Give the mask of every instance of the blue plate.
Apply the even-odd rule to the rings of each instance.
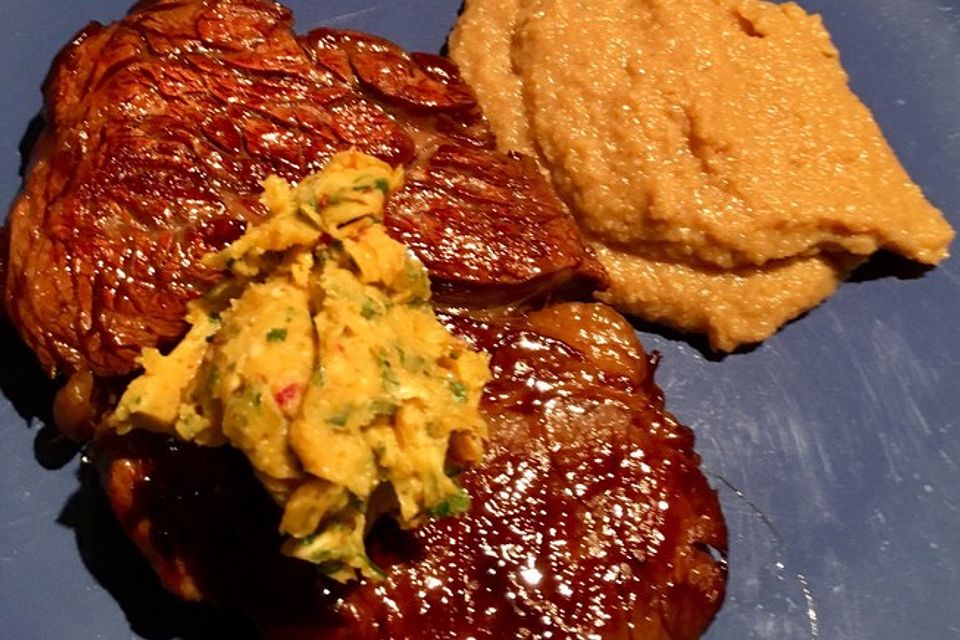
[[[880,259],[861,270],[832,299],[751,352],[711,361],[694,345],[670,335],[642,332],[645,345],[664,354],[659,376],[671,409],[696,431],[704,465],[721,494],[731,534],[729,599],[708,634],[709,640],[887,640],[960,638],[960,263],[956,258],[927,273],[892,259]],[[207,607],[181,604],[161,592],[143,563],[118,532],[90,478],[78,477],[79,457],[43,423],[49,411],[31,373],[31,358],[11,335],[0,336],[0,447],[5,457],[0,476],[0,637],[11,640],[147,638],[153,640],[253,637],[239,622]],[[852,86],[873,111],[908,170],[956,226],[960,226],[960,14],[959,0],[802,0],[804,7],[823,14],[850,74]],[[5,209],[19,188],[20,142],[41,105],[39,85],[57,49],[87,21],[117,19],[126,7],[114,0],[7,2],[0,50],[0,203]],[[460,0],[290,2],[301,29],[322,24],[354,27],[386,36],[411,49],[438,51],[455,18]]]

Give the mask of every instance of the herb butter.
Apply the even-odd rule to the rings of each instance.
[[[267,490],[283,508],[284,553],[316,563],[322,571],[341,581],[380,573],[366,555],[363,537],[372,519],[388,512],[404,527],[413,527],[428,518],[452,516],[469,509],[469,499],[454,480],[457,470],[480,459],[487,428],[477,406],[489,375],[488,358],[445,330],[432,311],[427,271],[405,246],[389,237],[381,223],[384,202],[402,184],[403,172],[356,151],[335,155],[326,169],[294,187],[274,176],[265,180],[263,198],[269,217],[207,263],[230,272],[228,278],[189,308],[190,332],[167,356],[147,349],[141,359],[145,372],[131,383],[105,426],[123,433],[135,428],[150,429],[208,446],[230,444],[243,452]]]

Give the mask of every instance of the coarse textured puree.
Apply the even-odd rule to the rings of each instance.
[[[953,231],[899,164],[869,112],[849,88],[835,48],[819,18],[790,3],[780,5],[754,0],[662,0],[583,2],[576,0],[471,0],[450,40],[451,53],[474,88],[503,145],[537,156],[591,238],[613,281],[602,298],[632,313],[686,330],[707,332],[715,348],[726,349],[765,338],[785,322],[830,296],[849,269],[875,250],[885,248],[930,265],[944,259]]]
[[[266,179],[263,199],[271,215],[210,261],[233,275],[189,307],[190,332],[167,356],[150,349],[141,356],[145,372],[131,383],[104,426],[122,433],[138,427],[163,432],[204,445],[230,444],[244,452],[262,483],[284,510],[280,530],[288,536],[284,552],[318,564],[322,571],[340,580],[380,573],[364,551],[364,536],[372,519],[384,513],[394,514],[402,527],[413,527],[428,518],[454,515],[468,509],[469,499],[454,480],[457,469],[480,460],[486,427],[477,407],[489,375],[486,356],[450,334],[433,314],[426,270],[404,245],[388,237],[380,221],[385,199],[402,184],[402,171],[356,151],[336,155],[325,170],[293,187],[276,177]]]

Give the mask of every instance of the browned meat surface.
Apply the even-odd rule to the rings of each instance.
[[[146,434],[98,441],[98,451],[105,484],[123,525],[158,570],[168,587],[190,598],[202,594],[244,607],[272,640],[375,639],[634,638],[648,640],[697,638],[710,622],[723,597],[726,567],[710,553],[726,553],[726,531],[715,495],[699,471],[691,432],[665,413],[651,365],[628,323],[606,306],[591,304],[561,304],[517,318],[447,317],[455,330],[491,352],[494,378],[487,388],[482,406],[491,423],[491,442],[482,466],[464,473],[462,481],[474,500],[471,512],[463,517],[436,521],[409,533],[382,526],[370,536],[374,559],[389,571],[387,580],[346,588],[317,579],[310,566],[278,556],[275,512],[238,459],[226,450],[205,450],[170,443]]]
[[[6,227],[0,225],[0,293],[2,293],[3,285],[6,281],[6,275],[8,258],[7,253],[9,248],[8,237],[8,231]],[[0,302],[0,319],[5,318],[5,310],[4,305]]]
[[[491,133],[452,64],[437,56],[406,53],[389,42],[361,34],[321,29],[299,39],[291,30],[291,14],[281,6],[260,0],[148,0],[137,5],[126,19],[108,26],[89,24],[57,57],[44,86],[46,127],[35,148],[23,192],[13,206],[0,256],[8,254],[1,289],[7,313],[49,373],[89,369],[101,377],[129,373],[142,347],[168,344],[183,332],[184,304],[214,283],[218,275],[199,266],[200,256],[224,246],[265,211],[258,201],[261,180],[272,172],[294,181],[319,169],[334,152],[353,146],[410,169],[408,187],[391,203],[387,221],[394,234],[414,248],[430,269],[440,293],[471,302],[502,303],[524,299],[565,286],[595,286],[605,279],[557,199],[530,162],[494,152]]]
[[[650,363],[625,320],[603,305],[568,303],[526,313],[493,308],[550,299],[571,290],[602,286],[605,279],[558,200],[529,160],[496,153],[489,129],[453,65],[436,55],[408,54],[389,42],[359,33],[321,29],[297,38],[287,9],[261,0],[147,0],[116,25],[90,25],[58,56],[45,85],[45,129],[36,147],[28,177],[0,240],[0,283],[6,311],[48,371],[73,374],[56,407],[59,422],[82,437],[98,393],[109,395],[110,385],[93,377],[128,374],[143,347],[169,344],[182,334],[184,305],[218,279],[199,265],[200,257],[228,243],[265,212],[258,199],[260,181],[272,172],[294,181],[320,168],[333,153],[352,146],[408,168],[407,186],[388,203],[387,226],[424,259],[443,303],[460,307],[444,316],[454,330],[492,353],[494,376],[482,401],[492,434],[485,462],[461,477],[474,502],[471,513],[405,533],[381,524],[370,535],[372,555],[388,572],[387,580],[344,587],[319,578],[311,565],[280,556],[276,509],[236,452],[178,444],[147,433],[102,437],[93,448],[117,518],[170,589],[187,599],[207,599],[246,610],[271,640],[602,637],[673,640],[699,637],[723,600],[726,533],[715,495],[699,471],[692,434],[665,413]]]

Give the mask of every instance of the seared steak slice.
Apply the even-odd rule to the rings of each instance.
[[[276,509],[234,450],[198,448],[144,433],[103,437],[93,445],[106,490],[119,520],[170,589],[188,599],[209,599],[247,610],[269,638],[499,638],[518,637],[695,638],[706,628],[723,598],[726,533],[715,495],[699,472],[691,433],[665,413],[650,363],[625,320],[603,305],[567,304],[515,316],[482,309],[554,295],[561,288],[603,285],[604,277],[557,199],[529,160],[495,153],[490,132],[452,64],[436,56],[408,53],[377,37],[323,28],[297,38],[287,9],[261,0],[147,0],[116,25],[90,25],[59,55],[45,85],[46,123],[23,192],[14,205],[0,257],[6,310],[48,371],[92,371],[101,377],[128,374],[143,347],[169,344],[182,334],[184,305],[218,280],[199,260],[229,242],[265,212],[258,200],[261,180],[271,172],[293,181],[320,168],[333,153],[352,146],[408,168],[407,186],[388,203],[387,226],[423,258],[444,301],[470,309],[444,317],[453,329],[492,354],[493,377],[482,402],[492,436],[484,463],[461,477],[474,502],[470,513],[404,533],[383,525],[371,533],[371,551],[389,575],[384,581],[341,586],[319,578],[311,565],[280,556]]]
[[[130,373],[142,348],[168,345],[182,334],[185,304],[216,282],[218,275],[200,266],[200,257],[227,244],[265,212],[258,200],[261,180],[273,172],[293,182],[321,168],[334,152],[353,147],[410,168],[410,180],[386,213],[392,233],[415,249],[431,271],[440,294],[457,292],[460,301],[514,302],[564,286],[597,286],[605,277],[585,247],[573,222],[530,162],[494,152],[490,131],[452,64],[434,55],[409,54],[385,40],[350,32],[318,30],[298,40],[287,8],[260,0],[149,0],[138,4],[125,19],[108,26],[89,24],[57,57],[44,86],[46,127],[35,148],[24,189],[12,208],[2,254],[9,254],[1,293],[9,316],[50,374],[88,369],[101,377]]]
[[[345,587],[317,578],[312,566],[279,556],[275,510],[229,450],[188,447],[145,434],[97,441],[97,451],[106,489],[122,523],[172,590],[188,597],[207,596],[244,607],[272,640],[504,638],[600,638],[692,639],[703,633],[723,599],[725,578],[726,531],[715,495],[699,471],[691,432],[665,412],[649,358],[643,352],[629,324],[612,309],[599,304],[565,304],[513,318],[447,317],[454,330],[491,353],[494,378],[486,389],[482,406],[491,424],[488,453],[480,467],[465,472],[461,480],[473,499],[470,514],[433,522],[408,533],[383,525],[371,534],[372,557],[388,572],[386,580]]]

